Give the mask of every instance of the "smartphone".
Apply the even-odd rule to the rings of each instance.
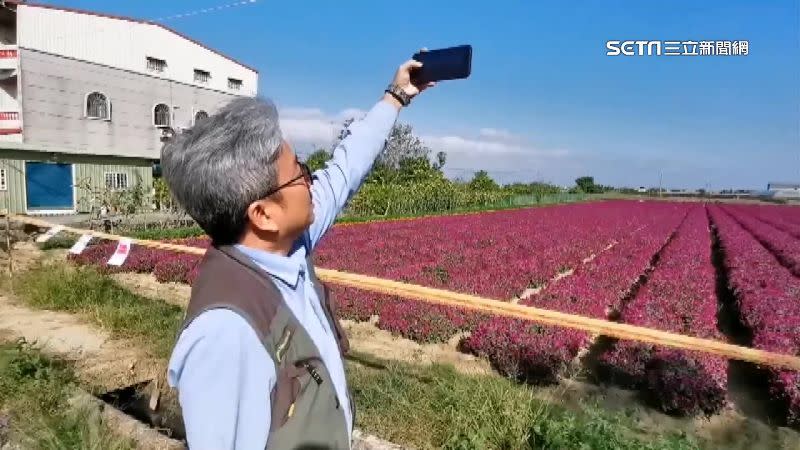
[[[423,63],[422,67],[411,70],[411,81],[418,85],[425,84],[429,82],[446,80],[461,79],[469,77],[471,73],[471,69],[472,49],[471,45],[460,45],[460,46],[424,51],[419,52],[413,55],[413,59]]]

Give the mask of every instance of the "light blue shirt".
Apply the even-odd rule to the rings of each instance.
[[[270,394],[276,381],[276,371],[274,365],[255,332],[241,316],[227,309],[213,309],[200,314],[180,335],[169,361],[167,378],[171,387],[177,388],[189,445],[192,450],[265,449],[271,421]],[[338,214],[362,183],[384,145],[399,113],[394,106],[380,100],[363,119],[349,125],[350,134],[337,146],[325,168],[315,172],[316,178],[311,187],[315,220],[306,233],[297,240],[288,256],[284,256],[239,246],[257,265],[270,274],[289,308],[311,337],[331,375],[334,386],[342,405],[349,431],[352,427],[352,408],[349,403],[344,368],[335,337],[326,319],[318,297],[307,276],[306,258],[334,222]]]

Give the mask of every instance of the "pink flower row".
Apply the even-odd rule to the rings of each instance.
[[[414,220],[335,227],[324,238],[315,253],[315,262],[321,267],[383,277],[503,300],[507,300],[528,288],[545,283],[561,270],[574,267],[584,258],[600,251],[612,241],[628,234],[639,226],[639,222],[664,206],[656,204],[620,201],[484,213],[472,215],[431,217]]]
[[[522,303],[529,305],[604,319],[611,309],[622,309],[627,294],[649,267],[651,260],[664,245],[686,215],[687,206],[675,204],[656,204],[649,216],[638,218],[645,226],[620,241],[617,245],[597,255],[594,260],[578,266],[572,276],[563,278]],[[586,333],[568,329],[536,325],[519,320],[498,317],[481,323],[462,344],[464,350],[487,358],[502,373],[529,382],[552,382],[562,374],[581,349],[589,345],[591,337]]]
[[[705,208],[699,207],[692,210],[674,238],[664,250],[655,269],[635,297],[623,310],[620,320],[625,323],[718,340],[725,340],[716,327],[717,302],[715,288],[715,270],[712,263],[712,245]],[[664,412],[691,415],[701,412],[711,416],[724,406],[727,387],[727,363],[725,359],[704,354],[684,351],[627,341],[619,341],[612,350],[599,356],[600,370],[619,383],[642,390],[645,396]]]
[[[786,232],[760,220],[749,214],[740,210],[733,211],[727,208],[723,209],[737,222],[746,230],[752,234],[761,244],[774,254],[776,258],[796,276],[800,276],[800,239]]]
[[[647,231],[660,236],[652,241],[661,244],[683,214],[685,207],[680,205],[630,202],[610,202],[591,205],[599,212],[589,214],[589,210],[567,207],[514,211],[514,215],[526,214],[543,229],[550,229],[548,224],[532,213],[553,214],[552,210],[564,208],[575,213],[573,221],[582,224],[584,231],[572,233],[566,227],[559,244],[552,243],[552,236],[519,239],[519,245],[525,244],[534,248],[544,242],[554,246],[546,250],[544,260],[551,259],[546,265],[552,272],[542,279],[551,279],[562,269],[578,266],[589,254],[589,249],[596,249],[592,252],[601,253],[607,245],[597,245],[597,236],[605,236],[625,240],[623,236],[631,233],[638,238],[624,246],[632,252],[642,252],[641,247],[646,238],[639,236],[647,227],[641,224],[650,224],[655,229]],[[421,302],[394,299],[350,289],[342,300],[347,306],[341,308],[347,311],[354,308],[346,317],[353,318],[361,314],[363,304],[376,305],[374,313],[380,316],[377,326],[398,335],[421,342],[442,342],[462,331],[471,331],[483,321],[481,316],[470,312]],[[505,283],[515,281],[510,275],[524,273],[524,267],[538,259],[536,253],[506,261],[487,260],[480,254],[500,250],[479,245],[476,250],[470,241],[465,239],[460,245],[459,267],[439,267],[435,270],[425,270],[423,262],[407,264],[405,272],[388,270],[378,274],[394,279],[480,294]],[[435,283],[435,277],[446,278],[449,268],[464,279],[468,279],[478,289],[460,289],[452,283]],[[459,220],[481,227],[481,216],[460,216]],[[390,237],[392,228],[409,229],[409,221],[396,224],[384,224]],[[646,265],[656,248],[640,258],[643,262],[632,279],[636,278]],[[380,271],[378,264],[367,264],[368,260],[362,260],[363,266],[354,270]],[[614,223],[612,231],[592,228],[591,223]],[[587,252],[578,257],[564,252],[564,248],[577,248]],[[504,236],[509,230],[498,225],[494,232],[495,236]],[[419,251],[424,254],[437,243],[419,245]],[[453,222],[454,231],[462,228],[463,223]],[[421,235],[431,227],[419,226]],[[455,238],[466,235],[455,231]],[[373,246],[365,246],[367,252]],[[556,258],[557,251],[563,252]],[[504,227],[515,226],[507,223]],[[578,214],[588,214],[585,218]],[[419,225],[426,223],[420,219]],[[625,206],[626,210],[616,209]],[[626,286],[631,284],[623,280]]]
[[[725,255],[725,266],[728,273],[730,287],[735,294],[741,321],[752,333],[752,347],[800,356],[800,280],[779,264],[771,253],[729,215],[717,207],[710,207],[710,216],[719,233],[720,243]],[[772,394],[784,400],[787,406],[787,419],[789,423],[800,424],[800,379],[797,372],[774,369],[769,369]]]
[[[159,282],[176,282],[192,284],[197,275],[197,266],[200,260],[199,256],[133,245],[127,258],[121,266],[108,265],[107,262],[116,249],[117,243],[105,241],[96,244],[90,245],[79,255],[69,254],[68,258],[77,264],[95,266],[103,273],[131,272],[140,273],[152,273]],[[181,241],[170,241],[178,244],[202,247],[207,245],[206,241],[195,239]]]

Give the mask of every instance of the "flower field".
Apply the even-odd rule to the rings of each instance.
[[[761,220],[754,216],[745,209],[731,210],[727,208],[724,210],[738,223],[754,237],[779,260],[781,264],[791,271],[796,276],[800,276],[800,239],[785,231]]]
[[[522,301],[523,304],[605,319],[611,311],[620,309],[628,294],[648,267],[653,257],[668,240],[686,214],[686,208],[682,205],[659,205],[646,216],[639,219],[644,226],[629,235],[612,248],[599,255],[589,263],[579,265],[571,276],[560,279],[530,298]],[[488,358],[500,372],[531,382],[553,382],[562,374],[579,351],[589,345],[592,336],[580,331],[538,326],[518,320],[499,317],[483,322],[462,344],[466,351]]]
[[[444,216],[333,227],[315,251],[316,266],[369,275],[508,301],[519,298],[521,304],[606,319],[723,341],[729,338],[719,331],[718,275],[722,272],[737,302],[738,320],[753,334],[752,347],[800,355],[800,208],[618,200],[457,216]],[[512,319],[486,316],[464,310],[370,293],[359,289],[331,286],[341,318],[365,322],[377,316],[376,327],[421,343],[453,341],[461,351],[486,358],[499,373],[529,383],[555,383],[573,367],[591,368],[595,378],[641,391],[655,407],[672,414],[714,414],[731,403],[727,391],[727,360],[707,355],[624,341],[603,343],[587,333]],[[128,259],[120,268],[105,265],[116,245],[106,242],[89,246],[81,255],[69,257],[78,264],[91,264],[106,272],[127,271],[153,274],[158,280],[192,284],[200,257],[134,246]],[[800,376],[795,372],[772,370],[768,371],[771,394],[785,404],[786,421],[800,426]],[[203,248],[210,245],[206,239],[172,241]],[[719,238],[721,257],[714,258],[713,230]]]
[[[800,355],[800,280],[788,270],[780,265],[770,252],[728,214],[717,207],[711,207],[710,217],[718,229],[720,243],[725,255],[725,263],[730,285],[735,294],[741,321],[752,332],[752,347],[789,354]],[[800,423],[800,377],[797,372],[769,369],[771,393],[787,404],[787,422],[795,424]]]
[[[692,210],[672,241],[665,249],[648,281],[624,309],[620,318],[622,322],[716,340],[725,340],[716,325],[717,303],[715,289],[715,269],[712,264],[712,246],[706,213],[701,207]],[[601,368],[622,384],[643,390],[647,397],[669,412],[703,412],[709,415],[716,412],[724,405],[727,383],[726,363],[723,359],[703,354],[670,349],[620,340],[613,348],[599,356]]]
[[[787,207],[767,206],[745,206],[737,205],[728,207],[728,210],[750,215],[762,222],[770,225],[796,238],[800,238],[800,215],[793,214],[793,210]]]

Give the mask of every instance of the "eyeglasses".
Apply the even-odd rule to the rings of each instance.
[[[314,177],[311,173],[310,169],[306,163],[297,160],[298,166],[299,164],[301,170],[301,174],[271,190],[266,193],[265,198],[279,191],[280,190],[293,184],[298,180],[302,178],[306,184],[311,185],[313,182]]]

